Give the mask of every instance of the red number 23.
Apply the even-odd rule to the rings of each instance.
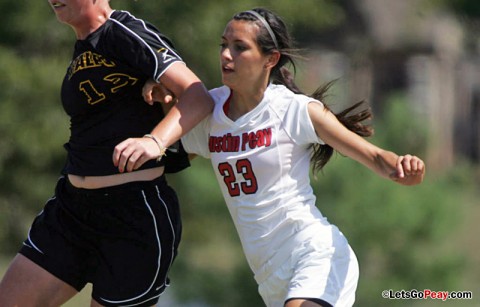
[[[220,163],[218,166],[218,170],[223,177],[226,185],[228,189],[230,196],[234,197],[239,196],[242,191],[245,194],[253,194],[257,192],[258,188],[257,181],[254,173],[252,167],[251,162],[247,159],[241,159],[236,162],[235,167],[235,171],[232,165],[227,162]],[[240,182],[237,182],[236,174],[242,175],[244,180]]]

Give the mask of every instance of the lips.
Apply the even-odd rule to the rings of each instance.
[[[228,72],[226,73],[230,72],[233,72],[234,70],[234,69],[230,67],[225,65],[226,66],[222,66],[222,71],[224,72]]]
[[[65,6],[66,5],[62,3],[57,1],[51,1],[50,3],[52,7],[56,9],[56,8],[60,8]]]

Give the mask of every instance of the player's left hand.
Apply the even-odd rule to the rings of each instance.
[[[129,172],[136,170],[141,167],[144,163],[152,159],[157,159],[161,155],[159,147],[155,141],[150,138],[145,137],[141,138],[130,138],[118,144],[115,148],[113,154],[113,163],[118,169],[121,174],[126,171]]]
[[[407,154],[408,155],[400,156],[398,157],[396,162],[395,171],[390,176],[391,179],[403,185],[414,185],[418,184],[422,182],[425,174],[425,165],[423,161],[418,157]]]

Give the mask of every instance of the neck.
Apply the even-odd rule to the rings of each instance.
[[[267,86],[255,89],[251,89],[247,91],[238,91],[232,90],[232,94],[230,99],[230,103],[228,115],[232,120],[236,120],[238,118],[251,111],[260,104],[264,96],[265,91]]]
[[[88,9],[84,12],[80,21],[76,24],[70,24],[74,30],[76,34],[77,39],[82,40],[88,37],[92,33],[102,26],[109,18],[113,10],[108,6],[98,7],[94,5]]]

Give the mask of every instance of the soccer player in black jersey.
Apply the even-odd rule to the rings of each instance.
[[[176,255],[181,233],[181,222],[176,194],[167,184],[164,174],[182,170],[189,165],[187,156],[180,143],[173,143],[206,116],[213,106],[210,96],[197,76],[187,68],[169,40],[150,24],[133,16],[129,12],[113,10],[107,0],[48,0],[58,20],[72,27],[77,37],[71,62],[66,72],[61,91],[62,104],[71,121],[71,136],[65,145],[67,159],[53,196],[35,219],[19,253],[14,259],[0,284],[0,306],[60,306],[76,294],[89,282],[93,285],[91,306],[154,306],[168,284],[168,272]],[[164,84],[179,99],[166,116],[160,104],[149,105],[144,102],[141,88],[148,78]],[[128,144],[128,150],[114,147],[120,143]],[[169,132],[160,136],[159,131]]]

